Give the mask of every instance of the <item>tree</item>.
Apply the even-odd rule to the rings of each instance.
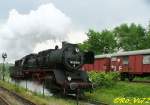
[[[84,42],[84,43],[80,45],[80,48],[86,50],[91,50],[95,52],[95,54],[98,54],[111,53],[115,51],[117,45],[113,32],[106,30],[101,31],[103,32],[97,32],[93,30],[89,30],[87,34],[88,38],[88,40]]]
[[[144,46],[143,48],[147,49],[150,48],[150,43],[149,45],[150,39],[150,21],[146,30],[146,34],[145,39],[143,43],[143,47]]]
[[[89,45],[88,41],[84,41],[83,43],[79,43],[79,44],[80,51],[84,52],[82,51],[88,51],[89,49]]]
[[[114,33],[117,38],[118,47],[118,51],[120,49],[126,50],[124,51],[135,50],[145,49],[145,44],[144,44],[146,40],[146,38],[145,29],[140,25],[135,25],[133,22],[132,24],[128,26],[127,24],[123,24],[118,27],[117,26],[114,30]]]
[[[97,32],[93,30],[89,30],[87,34],[88,38],[83,44],[80,44],[80,49],[81,47],[82,51],[84,50],[91,50],[95,52],[95,54],[101,54],[110,53],[121,50],[127,51],[138,50],[145,49],[149,49],[150,47],[150,43],[149,45],[150,39],[150,22],[146,29],[140,25],[137,25],[133,23],[129,25],[127,24],[122,24],[119,26],[113,29],[113,31],[108,30],[104,30],[100,32]]]

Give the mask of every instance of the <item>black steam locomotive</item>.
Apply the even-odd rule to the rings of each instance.
[[[62,92],[65,94],[75,93],[77,89],[80,89],[80,93],[83,90],[88,90],[92,89],[92,83],[90,82],[86,72],[82,70],[81,69],[82,65],[85,64],[90,64],[94,62],[94,56],[93,52],[80,52],[79,47],[78,48],[77,44],[73,44],[65,42],[62,43],[62,47],[60,50],[57,45],[56,47],[55,45],[55,49],[50,49],[43,51],[42,51],[37,54],[31,54],[26,56],[19,60],[15,61],[15,65],[13,67],[12,66],[10,72],[11,70],[10,76],[14,79],[27,79],[31,78],[40,80],[44,81],[46,85],[45,86],[53,92]]]

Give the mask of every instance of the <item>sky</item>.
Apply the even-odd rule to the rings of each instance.
[[[15,9],[20,12],[23,13],[28,13],[30,10],[35,9],[40,5],[43,4],[49,3],[49,2],[54,4],[56,7],[57,8],[63,12],[68,16],[71,17],[72,20],[76,28],[79,28],[77,27],[84,29],[95,28],[93,29],[100,30],[109,27],[115,26],[125,22],[134,22],[142,24],[147,24],[147,21],[149,21],[150,14],[149,12],[150,8],[150,4],[149,0],[12,0],[14,1],[7,0],[3,1],[1,0],[0,3],[0,19],[1,21],[5,21],[7,18],[11,9]]]
[[[97,31],[100,31],[104,29],[111,29],[123,23],[131,23],[133,22],[137,24],[141,24],[144,26],[146,26],[150,20],[150,0],[0,0],[0,53],[4,52],[8,52],[10,60],[17,59],[22,56],[29,53],[34,52],[38,52],[38,51],[54,47],[55,43],[61,46],[61,41],[67,41],[75,43],[80,43],[87,39],[86,33],[89,29],[93,29]],[[21,51],[19,52],[16,55],[16,51]]]

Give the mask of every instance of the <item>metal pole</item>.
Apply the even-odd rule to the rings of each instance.
[[[4,82],[4,58],[3,60],[3,64],[2,75],[2,79]]]
[[[6,53],[2,53],[3,63],[3,64],[2,77],[2,78],[4,82],[5,70],[4,72],[5,68],[5,63],[4,65],[5,61],[6,57],[7,59],[7,54]]]
[[[45,94],[44,93],[45,83],[45,79],[43,82],[43,98]]]
[[[26,80],[26,92],[27,90],[27,78]]]
[[[77,105],[79,105],[79,88],[77,88],[76,98],[77,102]]]
[[[2,67],[0,67],[0,78],[2,81]]]

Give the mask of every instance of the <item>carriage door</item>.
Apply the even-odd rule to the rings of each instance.
[[[142,55],[131,55],[133,56],[129,56],[129,72],[139,73],[142,72],[142,60],[143,62],[142,58],[143,59]]]
[[[129,56],[122,56],[122,69],[119,71],[124,72],[128,72],[129,68]]]
[[[111,60],[111,67],[112,71],[119,71],[120,67],[120,65],[121,61],[119,57],[112,57]]]
[[[112,57],[111,60],[111,69],[112,71],[116,71],[117,69],[116,64],[117,58],[116,57]]]

